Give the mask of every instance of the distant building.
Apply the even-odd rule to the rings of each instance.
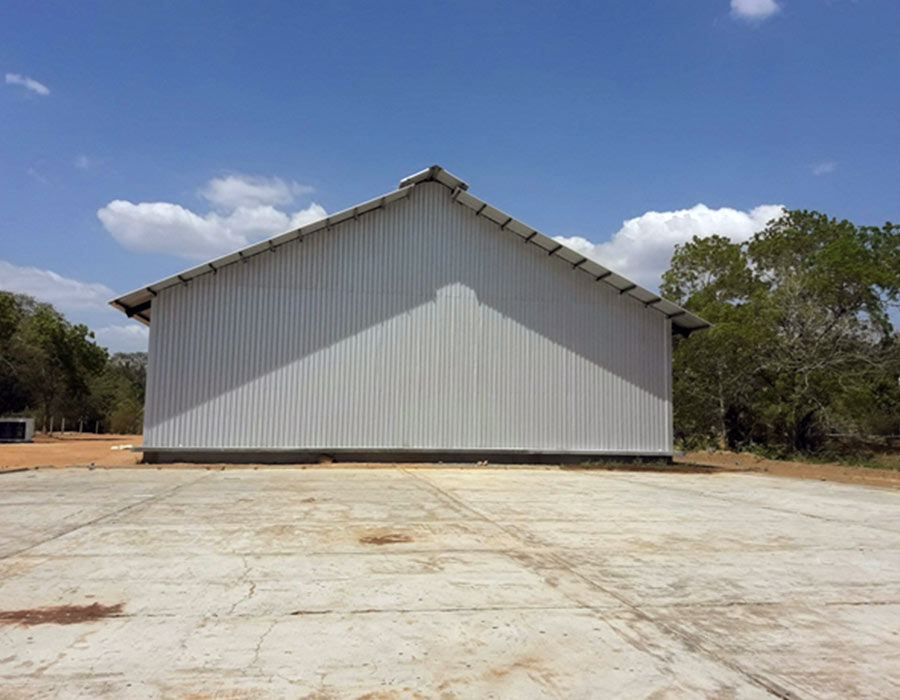
[[[393,192],[121,296],[111,304],[150,327],[148,379],[143,442],[145,461],[308,461],[326,455],[335,459],[404,460],[580,461],[607,455],[669,456],[672,451],[671,336],[708,327],[703,320],[570,249],[469,194],[467,184],[436,165],[403,180]]]

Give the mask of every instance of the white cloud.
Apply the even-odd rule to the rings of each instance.
[[[830,174],[836,171],[837,167],[837,163],[833,161],[824,161],[814,165],[812,168],[812,173],[817,176]]]
[[[38,182],[44,185],[49,184],[49,180],[43,174],[33,167],[29,167],[26,171],[28,175],[34,179]]]
[[[149,328],[137,322],[133,322],[126,325],[108,325],[95,330],[95,337],[97,344],[108,347],[112,352],[134,352],[147,350],[149,335]]]
[[[74,161],[74,166],[79,169],[87,170],[94,164],[92,160],[87,156],[82,154],[77,157]]]
[[[292,203],[296,197],[313,192],[313,188],[293,181],[288,182],[276,177],[269,178],[258,176],[230,175],[225,177],[212,179],[201,188],[200,194],[212,204],[226,210],[231,210],[243,207],[250,208],[263,205],[286,205]]]
[[[50,270],[31,267],[21,267],[0,259],[0,290],[25,294],[42,301],[50,303],[61,310],[94,309],[105,308],[108,300],[114,296],[114,292],[103,284],[82,282],[74,279],[64,277]]]
[[[6,84],[11,84],[23,86],[27,90],[43,96],[49,95],[50,91],[45,85],[27,76],[13,73],[5,73],[5,80]]]
[[[749,211],[743,211],[730,208],[711,209],[702,203],[688,209],[664,212],[651,211],[624,222],[622,227],[607,242],[596,244],[582,237],[556,237],[555,239],[638,283],[653,288],[659,286],[661,274],[668,268],[676,244],[683,243],[695,236],[705,237],[716,233],[741,243],[764,228],[768,221],[779,217],[785,208],[781,205],[761,205]]]
[[[731,0],[730,4],[732,16],[738,18],[751,21],[760,21],[766,19],[780,10],[777,0]]]
[[[326,209],[315,203],[292,213],[281,211],[269,205],[241,206],[226,214],[215,212],[200,215],[180,205],[166,202],[134,203],[123,200],[116,200],[98,210],[97,215],[106,229],[121,245],[132,250],[165,253],[196,260],[204,260],[231,252],[263,238],[296,228],[326,216]]]
[[[326,216],[326,210],[315,202],[294,212],[284,211],[274,206],[291,204],[298,196],[311,192],[312,188],[276,177],[230,175],[209,180],[200,190],[200,194],[215,208],[202,215],[178,204],[166,202],[149,202],[135,203],[125,200],[114,200],[97,211],[98,218],[110,234],[123,246],[132,250],[167,253],[194,260],[204,260],[228,253],[261,239],[299,227]]]

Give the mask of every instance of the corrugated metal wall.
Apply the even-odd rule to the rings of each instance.
[[[495,449],[656,453],[671,451],[670,323],[665,316],[581,274],[451,200],[449,190],[435,182],[417,185],[408,198],[304,240],[162,292],[153,302],[144,444],[156,447]]]

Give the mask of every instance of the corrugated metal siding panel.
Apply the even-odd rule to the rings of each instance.
[[[671,449],[670,325],[665,316],[584,275],[451,200],[448,189],[436,184],[421,184],[406,199],[266,255],[161,292],[154,302],[144,444],[160,447],[506,449],[665,452]]]

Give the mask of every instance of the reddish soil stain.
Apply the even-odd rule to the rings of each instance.
[[[89,605],[66,605],[7,611],[0,610],[0,624],[17,624],[25,626],[32,626],[42,624],[75,624],[93,621],[120,614],[124,606],[123,602],[107,606],[96,602]]]
[[[358,541],[363,544],[370,544],[379,545],[399,543],[409,543],[413,541],[413,539],[407,535],[398,533],[388,533],[390,534],[363,536]]]

